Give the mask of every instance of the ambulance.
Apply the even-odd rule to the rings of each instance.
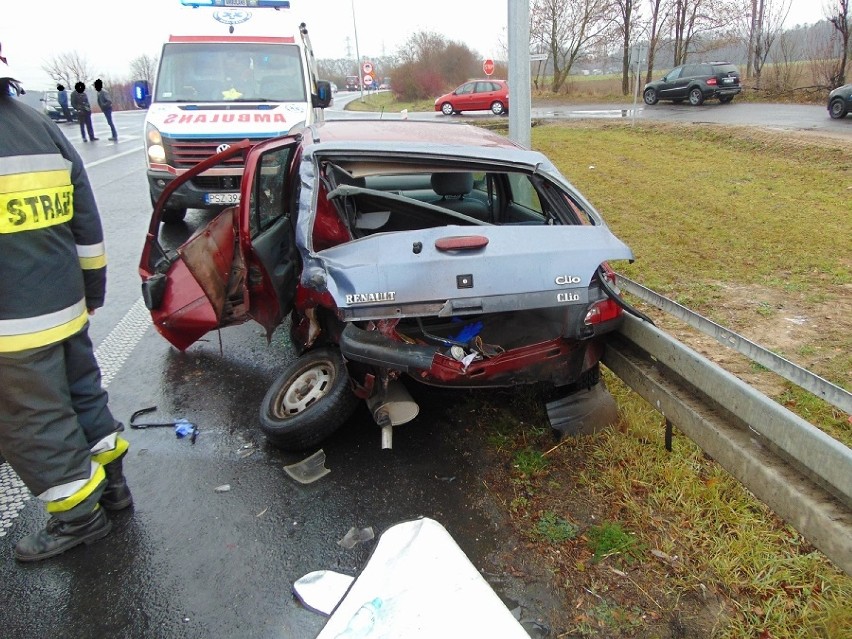
[[[149,99],[144,131],[147,172],[151,201],[155,203],[171,181],[205,159],[246,138],[252,143],[297,132],[306,126],[323,120],[323,109],[332,103],[331,83],[316,79],[316,62],[304,22],[287,33],[289,0],[180,0],[188,11],[197,11],[199,24],[205,24],[200,33],[172,35],[163,47],[153,89],[149,95],[136,90],[137,103]],[[183,220],[188,209],[219,209],[239,203],[243,168],[242,157],[236,156],[211,168],[184,184],[170,198],[162,221],[175,224]]]

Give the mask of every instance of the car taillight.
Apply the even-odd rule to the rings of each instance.
[[[612,299],[607,298],[594,304],[587,312],[583,323],[590,326],[602,323],[619,317],[623,312],[622,308]]]
[[[714,86],[718,84],[717,80],[714,76],[714,78],[709,78],[706,82],[707,85]]]
[[[602,323],[619,317],[623,312],[622,307],[609,297],[596,303],[589,308],[584,319],[584,323],[589,326]],[[615,290],[618,291],[616,284],[616,274],[606,262],[601,266],[606,279]]]

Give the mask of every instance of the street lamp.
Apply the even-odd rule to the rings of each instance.
[[[363,79],[361,73],[361,60],[358,41],[357,30],[357,26],[355,16],[354,0],[351,0],[351,4],[356,51],[356,74],[360,88],[361,102],[364,102]]]

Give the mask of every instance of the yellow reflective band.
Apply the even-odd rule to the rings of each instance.
[[[82,270],[95,270],[107,266],[106,255],[101,255],[96,257],[80,257],[79,261]]]
[[[0,193],[7,194],[18,192],[37,190],[46,188],[66,186],[71,184],[70,172],[66,169],[55,170],[5,175],[0,175]]]
[[[52,514],[55,513],[66,512],[70,510],[81,503],[95,491],[101,483],[106,481],[105,471],[101,465],[96,465],[96,469],[90,478],[82,488],[73,494],[66,498],[54,501],[50,501],[46,505],[47,512]]]
[[[69,185],[16,192],[9,194],[0,194],[0,232],[5,234],[42,229],[70,221],[73,216],[73,186]]]
[[[85,308],[78,316],[69,321],[54,327],[27,333],[8,335],[0,335],[0,352],[18,352],[40,347],[58,342],[79,332],[86,324],[88,320],[88,312]]]
[[[103,466],[117,459],[126,453],[129,448],[129,442],[125,439],[121,437],[116,437],[115,448],[93,455],[92,460]]]

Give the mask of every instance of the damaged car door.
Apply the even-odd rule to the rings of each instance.
[[[169,184],[154,208],[139,266],[144,300],[157,330],[178,349],[183,351],[209,331],[253,319],[262,325],[269,336],[291,308],[298,273],[293,228],[293,219],[298,198],[298,180],[292,171],[300,137],[289,136],[262,143],[252,148],[249,141],[242,141],[200,163]],[[245,167],[238,206],[225,209],[176,248],[165,247],[160,237],[163,211],[167,209],[169,197],[181,184],[239,154],[246,154]]]

